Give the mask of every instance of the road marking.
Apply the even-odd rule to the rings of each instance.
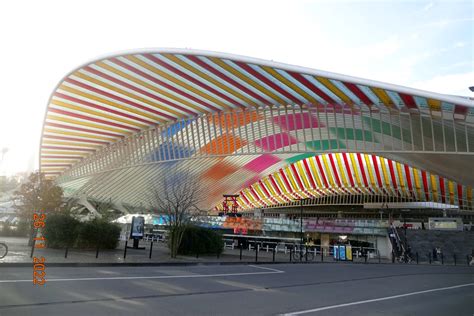
[[[271,270],[272,271],[252,272],[231,273],[213,274],[204,274],[182,275],[174,275],[154,276],[114,277],[81,278],[47,279],[45,283],[54,282],[81,281],[111,280],[124,280],[147,279],[163,279],[186,278],[195,278],[218,277],[238,276],[251,275],[262,275],[269,274],[284,273],[284,271],[274,269],[259,267],[258,268]],[[27,280],[0,280],[0,283],[14,283],[33,282],[29,279]]]
[[[326,310],[344,307],[369,303],[393,299],[410,296],[427,293],[447,290],[465,287],[470,286],[474,286],[474,283],[467,283],[469,284],[464,284],[448,287],[439,288],[421,291],[414,292],[403,294],[385,297],[374,299],[360,301],[354,302],[335,305],[322,307],[313,309],[299,311],[283,314],[284,315],[298,315],[316,312]]]
[[[271,268],[265,267],[254,265],[248,265],[248,266],[256,268],[263,269],[275,272],[276,273],[284,273],[284,271]]]

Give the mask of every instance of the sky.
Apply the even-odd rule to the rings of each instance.
[[[0,176],[37,169],[42,124],[49,97],[58,82],[71,70],[98,57],[124,50],[159,47],[192,48],[230,53],[287,63],[442,93],[474,97],[467,87],[474,85],[474,1],[343,1],[279,0],[162,1],[84,0],[78,1],[16,0],[0,2]]]

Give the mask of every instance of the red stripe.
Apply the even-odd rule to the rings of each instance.
[[[269,86],[280,93],[290,100],[291,100],[297,104],[300,104],[302,101],[298,99],[271,81],[267,78],[256,71],[251,67],[247,64],[242,62],[234,61],[234,63],[235,63],[249,73]]]
[[[54,95],[61,98],[87,106],[96,109],[121,116],[134,120],[142,122],[146,124],[151,125],[155,124],[157,122],[147,120],[139,117],[133,116],[129,114],[122,112],[117,111],[109,108],[94,104],[90,102],[76,98],[63,94],[59,92],[55,92]]]
[[[392,183],[395,189],[399,188],[398,187],[393,165],[394,162],[392,160],[388,159],[387,158],[388,162],[389,168],[392,181]]]
[[[277,202],[271,195],[268,191],[265,186],[261,180],[259,180],[260,187],[261,187],[264,193],[269,200],[276,204],[278,204]]]
[[[54,159],[81,159],[84,157],[80,156],[56,156],[46,155],[42,155],[41,158]]]
[[[305,189],[305,188],[300,178],[299,179],[299,175],[296,169],[294,164],[290,164],[292,165],[290,166],[293,172],[293,176],[294,175],[297,182],[301,190],[304,191]]]
[[[142,71],[123,62],[116,58],[112,58],[111,61],[133,72],[138,74],[143,77],[157,84],[162,86],[183,96],[214,111],[219,111],[219,109],[210,104],[203,101],[193,96],[166,83]]]
[[[43,135],[43,138],[54,139],[65,140],[70,141],[74,141],[99,144],[106,145],[110,143],[106,142],[100,141],[85,139],[69,137],[58,136],[50,135]]]
[[[135,91],[147,96],[155,100],[163,103],[170,106],[181,110],[189,114],[196,114],[188,109],[187,109],[175,103],[171,102],[156,95],[148,92],[135,86],[120,80],[94,69],[88,66],[84,68],[90,72],[102,77],[106,79]],[[166,114],[149,108],[143,107],[144,110],[154,113],[158,115],[166,116]]]
[[[316,188],[317,187],[315,182],[313,178],[313,176],[308,165],[307,160],[308,159],[304,159],[303,162],[306,172],[311,183],[312,188]]]
[[[377,159],[375,155],[370,155],[372,156],[372,160],[376,174],[377,181],[379,185],[380,188],[383,188],[382,180],[380,174],[380,172],[378,166]]]
[[[302,75],[298,73],[292,72],[286,72],[295,78],[297,80],[304,85],[309,89],[318,95],[327,102],[331,104],[336,103],[338,103],[336,101],[331,98],[321,90],[309,81]]]
[[[343,84],[355,95],[365,104],[369,106],[373,103],[355,84],[347,82],[342,81]]]
[[[268,100],[253,92],[231,78],[210,66],[206,63],[201,60],[196,56],[186,56],[186,57],[207,70],[211,72],[217,76],[235,86],[249,95],[265,104],[270,104]]]
[[[48,122],[48,120],[45,124],[45,126],[49,126],[56,127],[64,129],[68,129],[73,130],[85,132],[93,134],[97,134],[101,135],[110,136],[117,138],[117,137],[121,138],[125,137],[123,135],[107,132],[94,130],[78,127],[60,124],[58,123]]]
[[[137,103],[121,97],[115,95],[99,89],[93,87],[78,81],[71,78],[66,78],[64,81],[71,83],[75,85],[94,92],[117,101],[122,102],[130,106],[142,109],[147,111],[154,112],[149,108],[148,108]],[[176,118],[168,114],[163,113],[155,111],[154,111],[155,114],[166,117],[166,118],[171,120],[175,120]]]
[[[411,178],[408,165],[404,165],[405,175],[407,182],[409,190],[412,194],[413,190],[412,192],[413,189],[411,179]]]
[[[320,161],[319,160],[319,156],[316,156],[315,159],[316,161],[321,174],[321,176],[322,178],[326,188],[330,187],[329,186],[328,181],[327,181],[325,173]]]
[[[269,178],[272,183],[274,187],[275,191],[277,191],[278,195],[282,195],[282,194],[279,188],[272,175],[269,175]]]
[[[89,149],[77,147],[78,148],[72,147],[66,147],[48,146],[41,146],[42,149],[48,149],[65,150],[83,151],[88,152],[94,152],[97,150],[95,149]]]
[[[253,203],[250,202],[245,195],[245,193],[244,195],[242,190],[240,193],[240,195],[247,203],[249,205],[253,207],[254,206]]]
[[[440,192],[441,190],[442,203],[446,203],[445,195],[446,195],[444,183],[444,178],[440,177],[439,176]]]
[[[238,105],[243,108],[247,108],[244,105],[240,104],[236,104],[236,101],[208,85],[207,85],[200,81],[187,74],[163,61],[151,54],[144,54],[145,57],[167,69],[171,71],[176,74],[177,74],[191,82],[209,91],[231,103],[231,104]]]
[[[331,154],[328,155],[330,160],[331,165],[336,181],[337,185],[340,187],[342,187],[338,173],[335,165],[334,160]]]
[[[68,167],[72,166],[72,164],[41,164],[42,167]]]
[[[254,196],[257,202],[261,202],[261,199],[255,191],[252,186],[249,186],[249,188],[251,192]]]
[[[362,161],[362,157],[361,154],[357,153],[356,155],[358,160],[359,166],[363,179],[365,187],[369,187],[367,179],[365,172],[364,166]]]
[[[353,187],[355,186],[353,179],[353,178],[350,166],[348,160],[347,155],[348,155],[347,153],[343,153],[342,155],[344,160],[344,162],[347,172],[352,188]]]
[[[417,107],[416,103],[413,97],[413,96],[402,93],[398,93],[400,97],[408,108],[412,108],[416,109]]]
[[[294,192],[294,191],[291,186],[282,168],[281,170],[280,168],[279,172],[282,176],[284,183],[285,183],[289,193],[290,193],[290,194]]]
[[[85,120],[112,126],[137,132],[141,130],[140,129],[131,127],[124,125],[100,119],[95,118],[90,116],[83,115],[67,111],[59,109],[51,108],[49,108],[49,112],[52,112],[69,116],[79,118]]]
[[[462,185],[458,184],[457,186],[458,198],[458,204],[461,208],[463,204],[462,198],[463,196],[462,188],[463,189]]]
[[[465,106],[461,105],[455,105],[454,108],[454,113],[459,115],[463,115],[465,120],[465,117],[468,113],[469,108]]]
[[[428,184],[426,171],[423,170],[421,171],[422,175],[422,179],[424,187],[425,197],[428,202],[429,198],[430,200],[428,191],[429,189]]]

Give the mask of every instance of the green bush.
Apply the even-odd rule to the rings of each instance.
[[[95,219],[89,222],[82,223],[79,228],[77,241],[76,246],[80,248],[94,248],[98,247],[102,249],[115,249],[118,245],[121,229],[118,225],[111,223],[99,219]]]
[[[51,248],[63,248],[68,246],[71,247],[75,244],[78,234],[78,228],[80,227],[81,223],[69,215],[62,213],[52,213],[47,215],[45,223],[45,227],[41,230],[46,240],[46,245]]]
[[[221,234],[217,231],[195,226],[191,226],[186,228],[178,252],[180,254],[186,255],[189,254],[221,254],[223,251],[223,243]]]

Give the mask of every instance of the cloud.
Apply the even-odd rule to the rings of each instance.
[[[433,22],[422,25],[422,27],[433,27],[444,28],[448,26],[453,24],[467,22],[474,21],[474,18],[472,17],[468,18],[464,18],[450,19],[443,19]]]
[[[468,87],[474,85],[474,71],[469,72],[444,75],[440,75],[428,80],[413,82],[410,86],[420,89],[425,90],[452,95],[471,96],[473,94],[469,91]]]
[[[434,5],[434,4],[433,2],[429,2],[428,4],[424,6],[422,10],[425,11],[425,12],[430,10]]]

